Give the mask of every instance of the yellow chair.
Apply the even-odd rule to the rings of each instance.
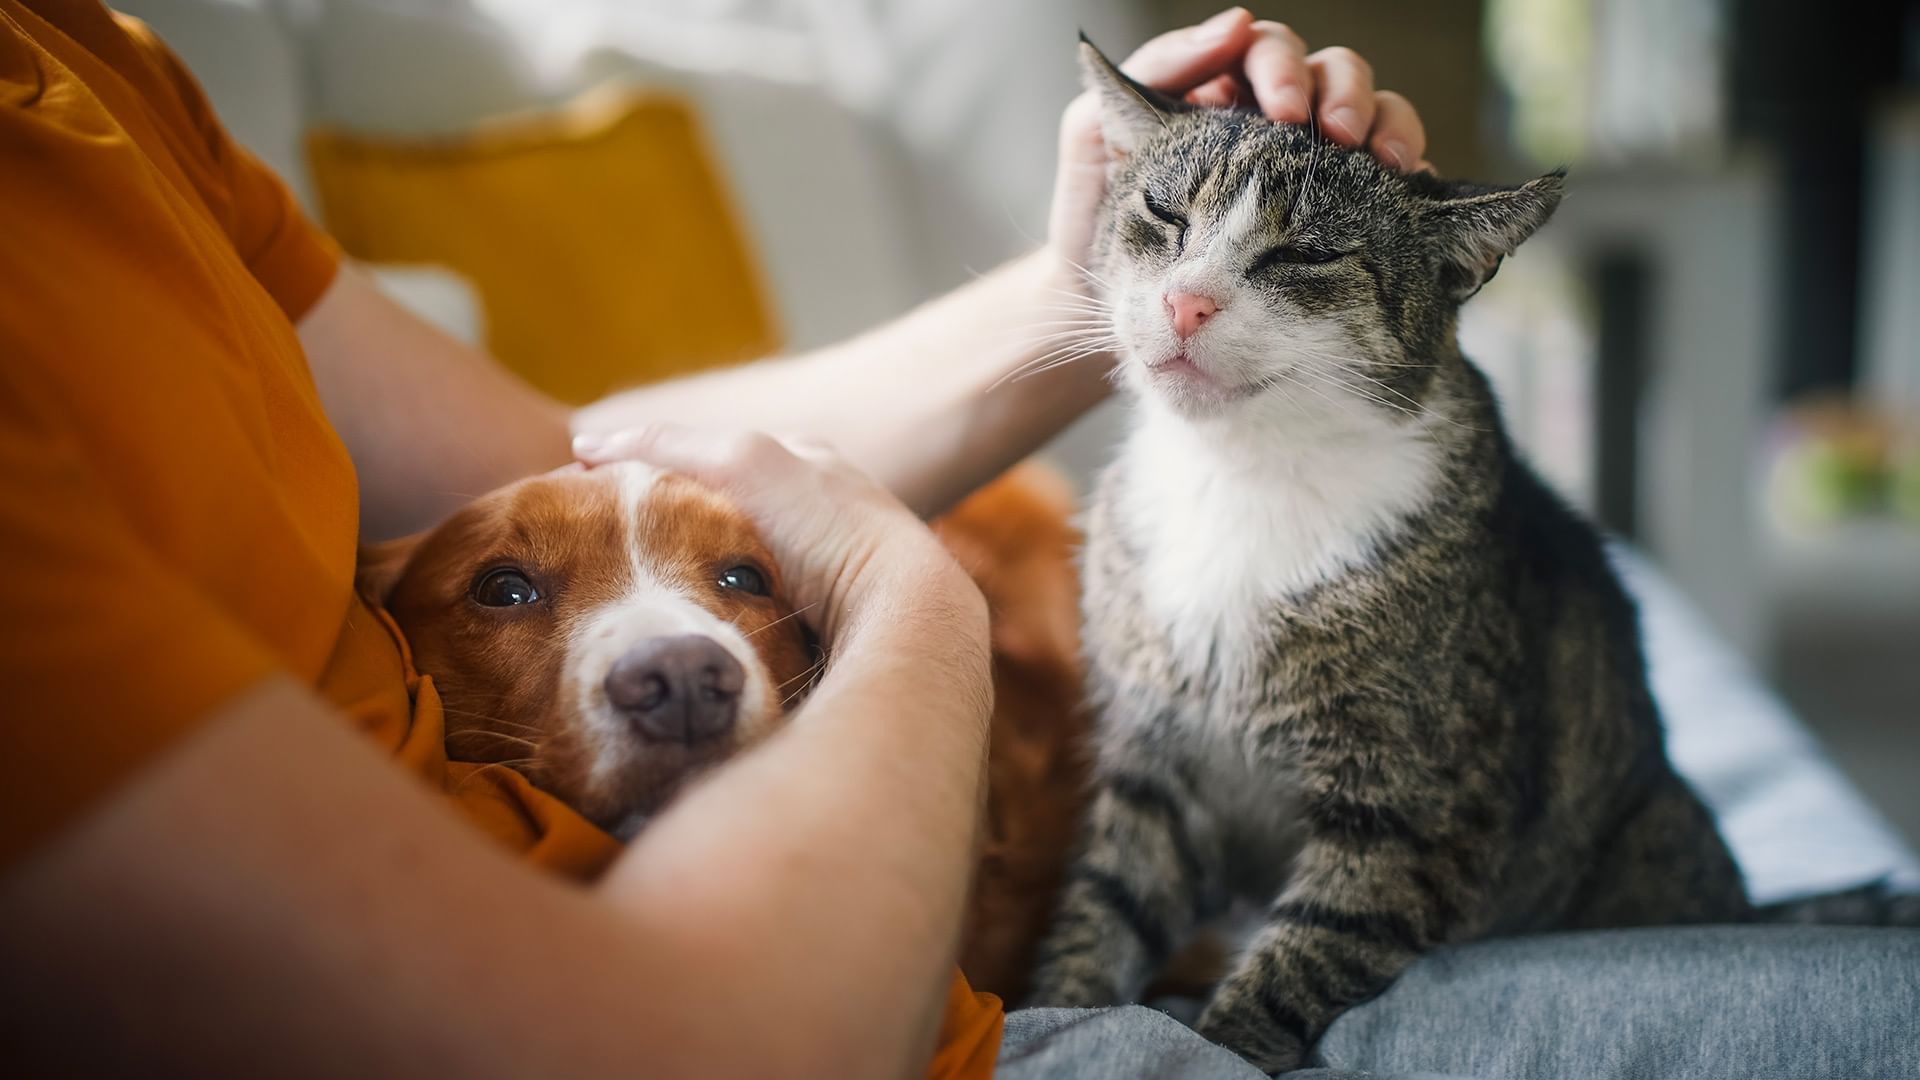
[[[441,265],[460,273],[475,287],[484,310],[488,348],[502,363],[561,400],[580,404],[622,387],[771,353],[780,340],[763,281],[689,105],[676,97],[655,93],[602,89],[551,113],[503,118],[455,137],[402,138],[317,129],[306,142],[323,222],[351,256],[372,263]]]

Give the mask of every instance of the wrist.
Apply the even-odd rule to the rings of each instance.
[[[943,548],[930,544],[931,551],[891,556],[887,565],[868,568],[857,593],[849,595],[843,606],[842,625],[831,636],[833,655],[877,662],[893,661],[958,682],[963,687],[983,689],[990,685],[989,617],[986,601],[974,583]]]

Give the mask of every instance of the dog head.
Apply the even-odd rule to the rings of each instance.
[[[387,609],[409,641],[417,669],[434,680],[444,706],[450,757],[511,767],[610,831],[628,837],[694,776],[771,734],[823,665],[820,650],[789,598],[778,567],[751,521],[720,495],[688,479],[630,462],[588,470],[574,466],[510,485],[475,501],[429,533],[362,549],[359,578],[362,595]]]

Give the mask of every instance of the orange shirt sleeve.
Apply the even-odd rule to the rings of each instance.
[[[995,994],[973,991],[964,974],[956,969],[950,983],[935,1054],[926,1071],[927,1080],[987,1080],[994,1072],[1005,1021],[1003,1004]]]

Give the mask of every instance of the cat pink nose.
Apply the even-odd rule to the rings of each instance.
[[[1163,299],[1170,314],[1176,335],[1181,340],[1188,340],[1212,316],[1218,311],[1218,304],[1211,298],[1200,294],[1188,292],[1168,292]]]

